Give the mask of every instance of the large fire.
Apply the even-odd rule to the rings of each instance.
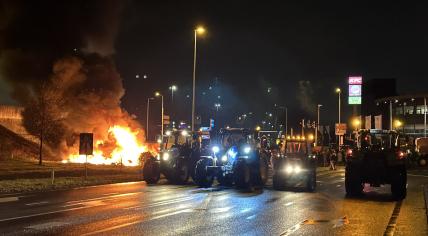
[[[144,145],[138,138],[139,131],[134,131],[127,127],[116,125],[109,128],[108,132],[109,136],[109,140],[96,140],[94,146],[94,154],[89,156],[72,154],[69,155],[68,160],[62,161],[65,163],[69,162],[76,163],[85,163],[87,157],[87,162],[93,164],[121,164],[125,166],[136,166],[140,164],[140,158],[142,153],[152,151],[148,144]]]

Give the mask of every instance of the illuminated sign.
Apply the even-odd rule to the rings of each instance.
[[[349,97],[348,100],[348,104],[353,105],[357,105],[361,104],[362,100],[363,99],[359,96],[354,96],[356,97]]]
[[[348,104],[353,105],[357,105],[361,104],[362,98],[362,76],[349,76],[348,79],[349,91],[348,89],[349,94],[348,99]]]
[[[362,85],[362,77],[360,76],[351,76],[349,77],[348,78],[348,84],[351,85]]]
[[[362,85],[349,85],[349,96],[361,96],[362,94]]]

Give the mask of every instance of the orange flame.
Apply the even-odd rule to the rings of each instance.
[[[125,166],[138,166],[140,163],[140,158],[142,153],[154,150],[148,150],[154,148],[148,148],[148,146],[143,144],[137,137],[138,131],[133,131],[128,127],[116,125],[109,128],[108,132],[114,140],[114,146],[110,149],[109,154],[103,152],[103,147],[105,146],[105,142],[109,142],[110,141],[98,140],[95,142],[93,155],[86,156],[73,154],[69,155],[68,160],[63,160],[63,163],[69,163],[67,162],[78,163],[85,163],[87,157],[87,162],[91,164],[104,164],[108,165],[113,164],[122,164]]]

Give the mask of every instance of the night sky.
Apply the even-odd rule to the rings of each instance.
[[[268,3],[262,0],[252,4],[247,1],[187,1],[124,1],[114,42],[114,60],[123,79],[126,92],[122,100],[123,107],[143,121],[145,117],[146,99],[158,90],[165,94],[166,112],[179,119],[190,119],[190,102],[193,60],[193,29],[200,24],[206,28],[207,34],[198,38],[197,93],[197,108],[204,121],[215,115],[223,123],[232,123],[239,114],[253,112],[258,118],[267,112],[274,112],[275,105],[288,107],[290,123],[297,127],[297,120],[303,118],[315,119],[316,104],[322,104],[322,123],[333,123],[336,119],[337,107],[337,96],[333,91],[337,85],[346,91],[346,78],[350,75],[362,75],[364,79],[377,78],[397,78],[399,93],[426,92],[428,84],[427,74],[428,32],[426,26],[428,22],[427,6],[408,2],[396,3],[375,1],[322,1],[291,3]],[[66,6],[57,3],[44,5],[42,13],[53,13],[60,19]],[[66,25],[57,25],[63,21],[42,20],[43,24],[54,24],[64,29],[74,29],[85,23],[68,21]],[[11,103],[7,83],[0,78],[1,103]],[[65,53],[80,45],[76,41],[65,40],[61,50],[55,52],[55,57],[60,57],[60,53]],[[171,104],[171,95],[167,87],[174,84],[179,87],[174,96],[174,104]],[[76,6],[75,11],[96,11],[97,7],[80,9]],[[222,103],[222,109],[215,114],[214,103]],[[28,11],[31,16],[45,18],[49,16]],[[45,46],[43,55],[50,55],[49,50],[56,50]],[[19,41],[24,44],[32,38],[28,37]],[[71,35],[70,30],[58,29]],[[30,30],[23,27],[14,31]],[[32,34],[36,39],[43,36]],[[73,1],[69,1],[67,5],[74,5]],[[25,34],[17,34],[19,39]],[[24,20],[30,18],[20,15]],[[23,24],[28,28],[32,24]],[[348,92],[344,92],[343,101]],[[3,13],[9,11],[2,8]],[[30,47],[38,47],[33,43]],[[351,109],[347,105],[348,114]],[[14,47],[20,47],[18,42]]]

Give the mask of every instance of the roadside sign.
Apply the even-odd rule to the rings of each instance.
[[[341,136],[346,134],[347,126],[347,124],[345,123],[336,123],[335,126],[335,134]]]
[[[348,102],[350,105],[358,105],[362,103],[362,100],[360,96],[356,97],[349,97]]]
[[[93,155],[93,133],[80,133],[79,151],[79,155]]]
[[[362,102],[362,85],[363,81],[362,76],[349,76],[348,79],[348,104],[353,105],[360,105]]]
[[[170,116],[168,115],[164,115],[163,117],[163,121],[164,125],[169,125],[170,123]]]

